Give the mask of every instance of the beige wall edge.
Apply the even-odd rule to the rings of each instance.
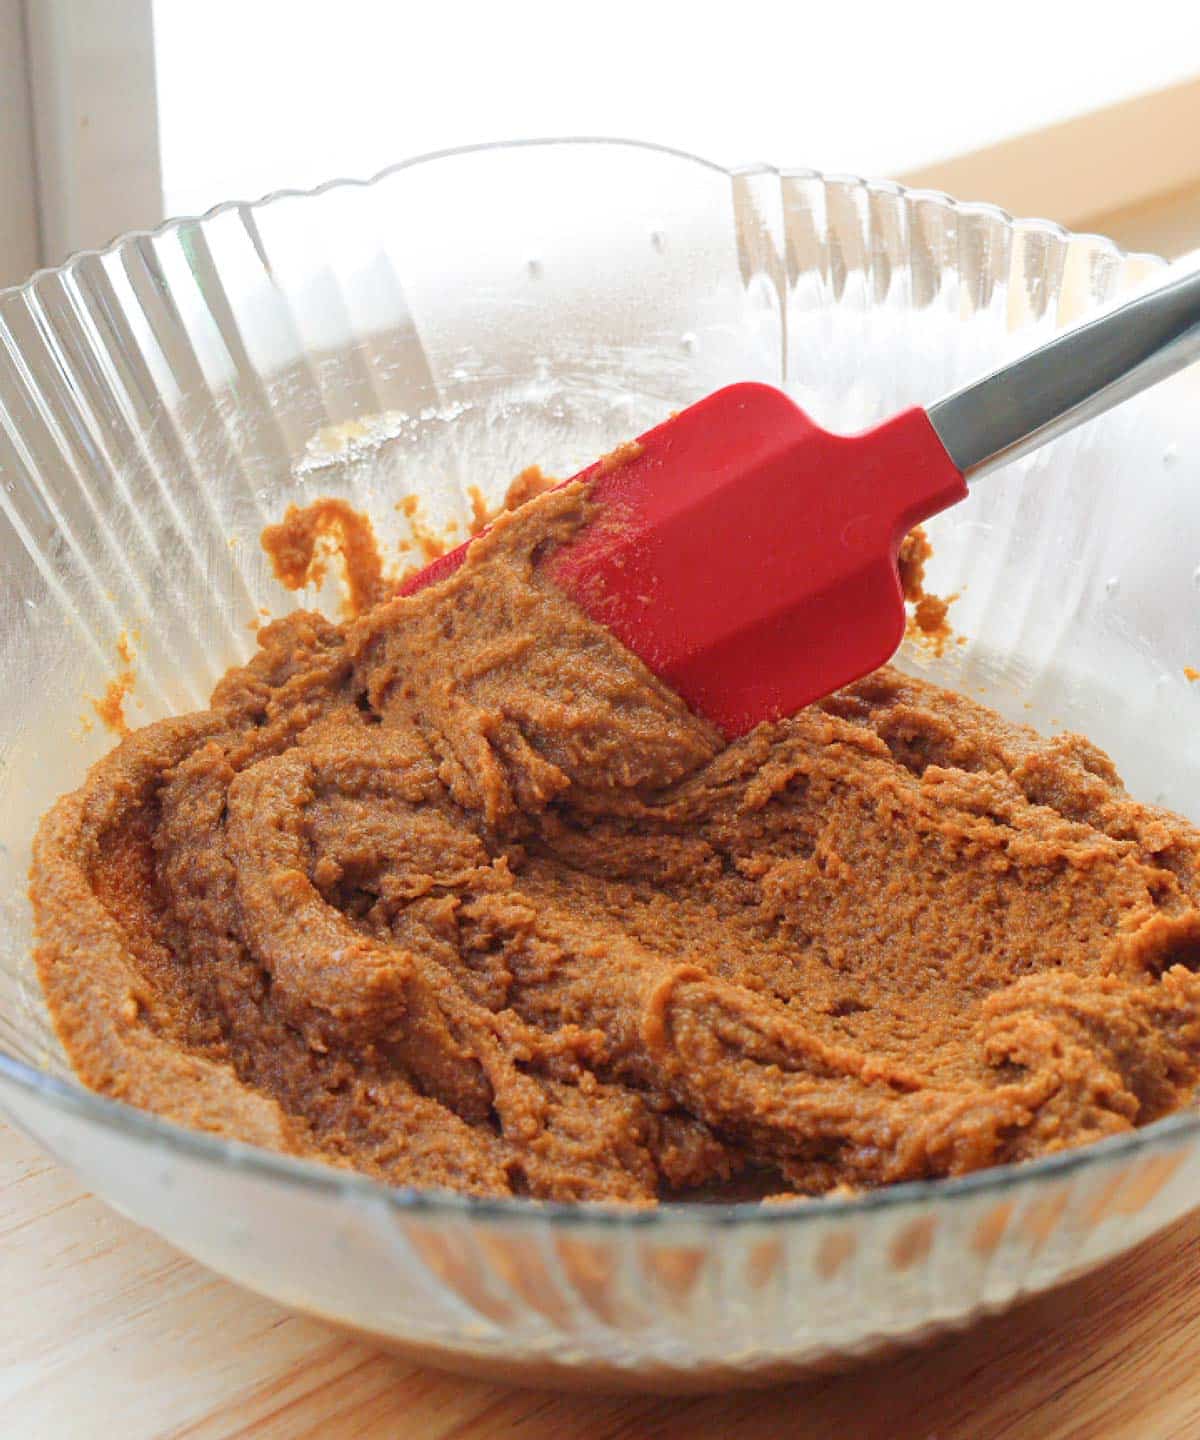
[[[976,151],[921,167],[898,177],[907,185],[942,190],[962,200],[993,202],[1019,216],[1045,217],[1071,228],[1084,228],[1098,216],[1142,204],[1154,197],[1200,185],[1200,77],[1146,94]]]

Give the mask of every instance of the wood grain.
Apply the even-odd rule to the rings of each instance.
[[[882,1440],[1196,1440],[1200,1435],[1200,1375],[1193,1361],[1200,1344],[1200,1212],[1101,1272],[948,1341],[843,1374],[761,1393],[685,1400],[558,1396],[461,1380],[393,1359],[223,1281],[105,1208],[22,1136],[0,1125],[0,1435],[32,1440],[235,1440],[495,1440],[694,1440],[709,1437]]]

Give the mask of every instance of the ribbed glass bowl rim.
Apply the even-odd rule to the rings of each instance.
[[[486,1222],[654,1230],[680,1221],[720,1230],[736,1226],[797,1226],[831,1218],[852,1219],[888,1209],[1003,1194],[1029,1182],[1050,1181],[1160,1145],[1172,1146],[1200,1136],[1200,1112],[1181,1112],[1134,1131],[1029,1161],[992,1167],[954,1178],[905,1182],[855,1195],[803,1198],[781,1203],[670,1201],[646,1208],[596,1202],[555,1202],[516,1197],[484,1197],[389,1186],[368,1177],[179,1126],[156,1115],[103,1097],[0,1051],[0,1080],[99,1126],[171,1153],[298,1189],[388,1207],[402,1213]],[[729,167],[673,147],[622,137],[566,136],[499,141],[437,150],[389,165],[367,179],[338,177],[311,188],[274,189],[256,201],[224,201],[199,214],[173,217],[154,227],[126,232],[106,246],[77,252],[60,266],[42,268],[21,284],[0,288],[0,306],[32,294],[54,277],[74,276],[83,263],[119,253],[126,245],[202,225],[227,212],[259,212],[282,201],[317,198],[331,191],[372,188],[409,168],[463,155],[550,146],[604,146],[666,154],[734,178],[757,175],[845,184],[867,193],[919,199],[961,216],[992,218],[1013,231],[1037,232],[1062,241],[1087,240],[1117,261],[1138,259],[1165,266],[1163,257],[1126,251],[1105,236],[1071,231],[1050,219],[1018,218],[994,203],[959,201],[941,191],[809,167],[779,167],[761,161]]]

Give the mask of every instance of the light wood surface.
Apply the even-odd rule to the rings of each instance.
[[[226,1283],[111,1212],[22,1136],[0,1125],[0,1435],[28,1440],[233,1440],[494,1440],[703,1440],[712,1436],[754,1440],[1187,1440],[1200,1438],[1200,1212],[1103,1271],[946,1341],[844,1374],[754,1394],[679,1400],[566,1396],[506,1389],[415,1368]]]

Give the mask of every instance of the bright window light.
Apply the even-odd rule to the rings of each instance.
[[[607,135],[654,140],[728,163],[757,160],[892,176],[1179,80],[1195,69],[1200,26],[1175,0],[1140,0],[1137,23],[1115,34],[1105,7],[1013,0],[1001,7],[946,3],[819,6],[748,1],[718,7],[611,0],[604,4],[379,4],[368,0],[310,0],[248,5],[242,0],[155,0],[154,19],[165,209],[170,214],[196,212],[226,198],[252,198],[275,187],[309,186],[338,175],[362,176],[417,153],[485,140],[554,135]]]

